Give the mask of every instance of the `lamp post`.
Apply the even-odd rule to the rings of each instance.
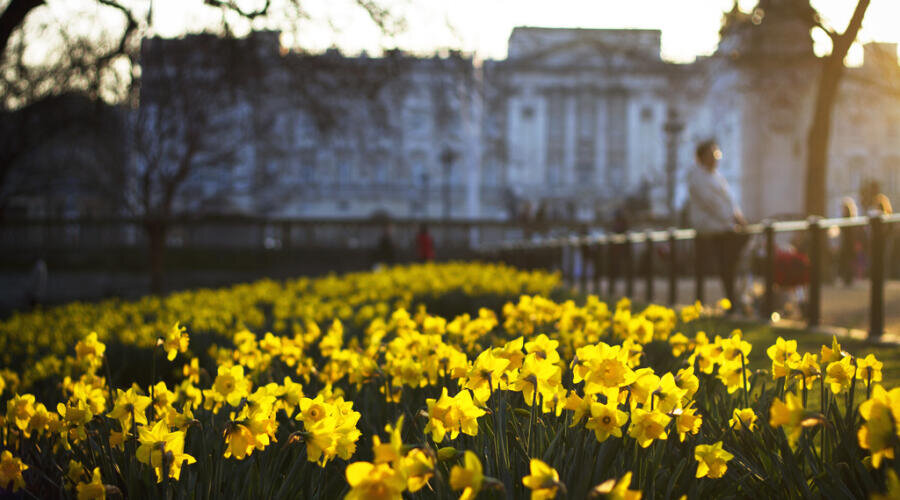
[[[670,218],[670,223],[673,227],[677,225],[677,218],[675,204],[675,186],[677,181],[678,157],[678,147],[679,137],[684,128],[684,124],[681,121],[675,108],[669,107],[663,129],[666,135],[666,198],[667,208]]]
[[[443,217],[446,221],[450,219],[451,211],[451,172],[452,166],[458,155],[455,151],[449,148],[445,148],[440,157],[443,169]]]

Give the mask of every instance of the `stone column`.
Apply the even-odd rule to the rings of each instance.
[[[608,151],[607,132],[608,122],[607,118],[608,112],[606,92],[602,90],[595,94],[596,108],[595,149],[595,176],[593,182],[594,185],[603,186],[605,191],[608,187],[606,183],[608,167]]]
[[[607,180],[610,187],[618,194],[623,194],[627,187],[628,165],[628,143],[629,111],[627,91],[623,88],[617,88],[610,91],[607,100],[607,125],[606,129],[607,159]]]
[[[572,90],[567,89],[564,95],[564,118],[565,122],[563,171],[561,177],[561,184],[572,186],[575,182],[576,145],[577,137],[577,122],[576,93]]]
[[[543,182],[547,177],[548,164],[547,159],[548,150],[547,146],[548,138],[548,101],[546,91],[540,89],[535,95],[535,105],[534,103],[535,114],[534,118],[535,122],[537,140],[535,145],[536,153],[536,157],[534,160],[537,166],[534,178],[537,182]]]

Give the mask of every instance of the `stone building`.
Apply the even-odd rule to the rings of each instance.
[[[229,167],[243,187],[230,196],[230,208],[240,212],[288,216],[366,218],[376,215],[500,219],[522,216],[600,221],[621,205],[642,199],[650,216],[664,221],[684,203],[683,174],[692,163],[695,143],[712,137],[719,141],[725,153],[721,167],[750,220],[802,214],[806,140],[820,62],[812,52],[812,11],[806,0],[762,0],[751,14],[736,9],[724,14],[720,44],[714,54],[684,65],[663,60],[660,55],[660,31],[518,27],[511,32],[507,59],[478,62],[456,53],[428,59],[392,51],[381,57],[301,54],[282,50],[275,32],[258,32],[237,45],[232,59],[250,69],[227,112],[241,121],[241,135],[223,141],[242,145]],[[896,45],[867,44],[864,65],[846,71],[836,109],[828,179],[829,211],[835,216],[841,196],[856,195],[864,182],[877,178],[888,196],[900,196],[900,93]],[[174,40],[145,40],[145,53],[211,43],[207,35]],[[147,59],[143,64],[145,74],[154,72]]]
[[[446,57],[418,58],[395,51],[378,58],[343,56],[333,50],[319,56],[282,51],[278,32],[258,32],[243,40],[224,40],[208,35],[194,35],[179,39],[149,39],[144,42],[142,67],[145,75],[159,75],[162,82],[168,73],[154,64],[166,52],[212,51],[218,56],[199,62],[192,72],[213,72],[217,77],[199,86],[201,95],[206,87],[218,115],[227,115],[232,125],[223,135],[219,130],[209,134],[213,148],[236,147],[230,161],[216,170],[220,175],[193,176],[186,181],[186,201],[223,192],[226,196],[213,196],[221,204],[208,210],[283,216],[366,218],[374,215],[471,218],[482,216],[475,203],[480,134],[476,65],[456,52]],[[154,96],[154,79],[145,76],[142,91]],[[221,72],[220,64],[233,64],[234,71]]]

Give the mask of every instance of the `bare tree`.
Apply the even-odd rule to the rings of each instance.
[[[123,1],[119,0],[82,0],[85,5],[93,4],[112,12],[118,12],[122,17],[121,26],[108,35],[105,40],[93,40],[91,46],[94,53],[93,59],[96,71],[104,72],[113,64],[124,59],[132,66],[125,73],[134,76],[138,74],[134,59],[139,41],[152,22],[152,0]],[[185,9],[201,6],[220,10],[222,17],[221,31],[230,36],[232,27],[227,20],[228,14],[251,23],[259,19],[267,19],[285,26],[295,26],[308,15],[303,8],[303,0],[289,0],[274,7],[272,0],[184,0]],[[30,13],[51,8],[45,0],[0,0],[0,65],[5,65],[10,54],[8,49],[17,34],[25,47],[32,41],[45,42],[39,30],[26,32],[26,20]],[[361,9],[381,32],[387,35],[393,35],[405,30],[405,19],[393,13],[378,0],[345,0],[349,4],[354,5]],[[71,64],[68,69],[77,70],[79,65]],[[65,20],[62,21],[61,31],[65,29]],[[129,81],[122,87],[127,91]],[[66,49],[59,52],[66,55]]]
[[[819,20],[816,24],[832,39],[832,52],[823,59],[816,92],[812,121],[807,138],[807,155],[805,197],[805,209],[807,214],[824,215],[826,210],[826,198],[827,162],[834,107],[844,70],[844,60],[849,49],[856,39],[871,0],[859,0],[844,32],[839,32],[827,26]]]
[[[49,202],[55,192],[70,190],[69,195],[90,195],[90,189],[85,189],[85,179],[77,173],[84,168],[99,169],[112,174],[126,158],[122,130],[124,110],[92,100],[82,93],[67,93],[34,102],[23,108],[0,114],[0,220],[2,220],[11,201],[18,197],[26,197]],[[94,199],[94,206],[102,199],[102,205],[111,210],[115,205],[114,200],[104,197]],[[54,207],[47,205],[45,216],[55,216]]]
[[[30,13],[53,7],[42,0],[0,0],[0,107],[17,108],[75,89],[95,99],[121,103],[132,110],[128,135],[133,157],[120,168],[86,169],[86,175],[97,180],[93,188],[103,192],[127,213],[142,220],[149,245],[152,291],[159,292],[162,288],[166,236],[173,219],[205,204],[228,198],[227,187],[235,185],[226,177],[233,174],[238,141],[233,136],[247,128],[248,117],[241,115],[240,92],[265,91],[261,82],[248,82],[246,73],[264,74],[267,68],[255,68],[250,64],[236,65],[234,58],[225,61],[220,54],[208,54],[206,62],[188,60],[200,54],[169,54],[170,61],[151,61],[141,57],[140,40],[152,29],[151,0],[82,0],[85,5],[93,4],[119,13],[124,22],[104,27],[100,38],[72,35],[64,23],[35,25],[26,21]],[[221,26],[209,26],[229,43],[235,42],[229,19],[243,19],[252,27],[257,19],[290,27],[306,17],[301,0],[289,0],[274,7],[272,0],[187,0],[184,7],[205,6],[221,12]],[[361,9],[384,34],[391,35],[404,29],[402,16],[396,16],[375,0],[345,0]],[[44,43],[47,32],[57,35],[63,45],[47,51],[53,58],[36,64],[24,57],[32,43]],[[0,161],[0,192],[4,181],[12,177],[37,178],[36,172],[20,172],[16,175],[7,175],[15,162]],[[324,112],[314,113],[320,126],[327,128],[334,116]],[[310,109],[319,106],[319,101],[308,94],[303,100]],[[167,67],[168,71],[158,74],[148,71],[151,63]],[[30,137],[28,144],[41,141],[42,137]],[[263,126],[257,132],[267,134],[270,127]]]
[[[199,210],[206,203],[229,195],[234,184],[230,179],[239,145],[244,142],[243,129],[244,122],[234,115],[240,108],[242,87],[238,78],[222,60],[221,47],[201,44],[179,50],[177,46],[144,50],[143,62],[146,69],[142,79],[141,105],[133,112],[130,131],[132,157],[119,176],[101,172],[96,176],[112,196],[120,195],[126,213],[141,220],[147,238],[152,291],[159,294],[163,289],[164,266],[167,234],[174,218]],[[165,41],[156,39],[148,41],[148,45]]]

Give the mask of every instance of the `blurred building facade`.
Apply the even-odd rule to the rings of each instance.
[[[233,45],[230,59],[247,73],[226,105],[219,99],[214,106],[242,124],[216,142],[237,146],[226,167],[230,175],[193,176],[185,192],[214,195],[223,183],[232,187],[210,209],[263,215],[362,218],[383,214],[397,217],[516,218],[599,220],[628,202],[661,219],[685,202],[683,179],[698,141],[717,138],[725,154],[721,167],[750,219],[802,214],[806,142],[819,67],[812,43],[813,12],[804,0],[762,0],[753,14],[734,10],[725,14],[718,51],[687,65],[661,60],[659,30],[564,29],[523,27],[512,30],[507,59],[479,62],[456,53],[427,59],[392,51],[381,57],[343,56],[333,51],[313,56],[283,50],[276,32],[259,32]],[[829,212],[836,216],[842,196],[855,195],[868,179],[878,179],[889,196],[900,196],[900,97],[896,45],[866,44],[864,65],[847,69],[836,106],[828,179]],[[215,44],[207,34],[176,39],[149,39],[144,42],[143,74],[166,74],[166,68],[153,66],[154,54]],[[145,77],[144,88],[150,93],[153,79]]]

